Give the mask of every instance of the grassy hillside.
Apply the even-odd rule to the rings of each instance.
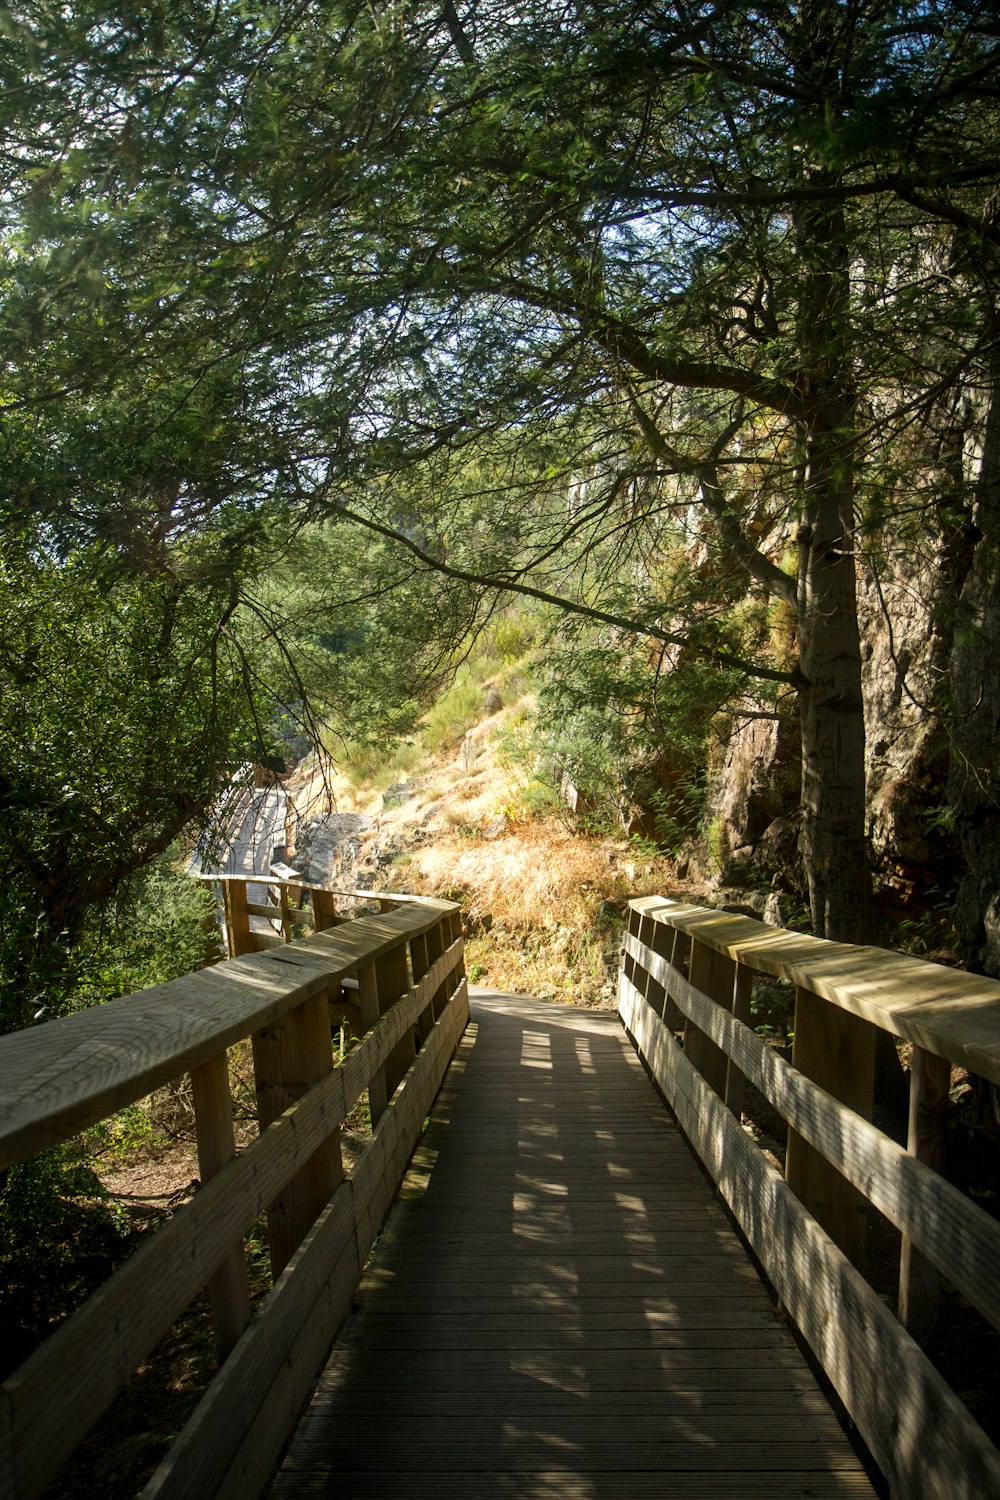
[[[343,746],[336,766],[326,757],[305,761],[292,780],[291,791],[303,820],[350,813],[370,820],[349,853],[355,858],[334,864],[327,872],[333,881],[422,894],[438,894],[463,902],[469,977],[484,985],[594,1005],[611,999],[626,901],[633,895],[678,890],[675,865],[638,841],[590,830],[560,803],[556,788],[537,778],[533,754],[535,702],[523,668],[486,677],[467,668],[427,716],[418,734],[382,757]]]

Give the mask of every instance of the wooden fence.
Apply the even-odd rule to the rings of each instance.
[[[220,1369],[143,1494],[147,1497],[253,1497],[263,1485],[336,1336],[469,1014],[458,911],[451,903],[415,902],[321,931],[276,949],[235,957],[184,978],[0,1040],[0,1168],[75,1135],[189,1071],[192,1079],[201,1181],[194,1199],[161,1228],[4,1383],[0,1400],[0,1494],[13,1500],[37,1496],[177,1318],[207,1285],[210,1294]],[[252,1042],[260,1133],[245,1150],[235,1150],[227,1050],[248,1037]],[[251,1319],[243,1239],[266,1212],[274,1283]],[[337,1066],[331,1046],[331,1008],[353,980],[363,1036]],[[340,1126],[367,1089],[373,1133],[354,1167],[344,1173]]]
[[[914,1500],[980,1500],[1000,1494],[1000,1454],[923,1354],[917,1341],[933,1321],[940,1272],[995,1326],[1000,1326],[1000,1225],[938,1173],[952,1062],[1000,1083],[1000,983],[873,948],[823,942],[743,918],[653,897],[632,901],[620,979],[619,1012],[630,1034],[789,1313],[825,1370],[896,1495]],[[877,1027],[912,1045],[909,1142],[905,1148],[870,1124]],[[863,1277],[864,1233],[870,1203],[902,1232],[898,1321]],[[795,984],[794,1052],[791,1066],[749,1027],[755,975],[782,978]],[[789,1123],[784,1180],[740,1124],[745,1081],[753,1083]]]

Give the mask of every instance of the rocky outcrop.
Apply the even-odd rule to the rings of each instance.
[[[869,834],[877,899],[883,909],[916,916],[948,900],[954,889],[961,857],[948,808],[955,805],[952,729],[941,714],[942,687],[954,671],[956,566],[954,530],[928,539],[925,524],[920,552],[912,545],[866,557],[859,571],[858,605],[862,644]],[[800,742],[796,718],[739,722],[714,768],[711,837],[719,882],[770,886],[799,895],[803,893],[800,850]],[[1000,926],[1000,901],[994,906],[966,883],[969,930],[979,921],[979,945],[988,940],[984,928]],[[977,673],[964,666],[965,679],[983,697],[984,656]],[[1000,843],[995,837],[991,846],[977,851],[976,865],[983,869]],[[1000,891],[1000,855],[993,855],[997,870],[984,876],[988,887]],[[991,676],[1000,709],[1000,654],[997,650]],[[972,817],[964,842],[971,848],[975,840]],[[984,580],[979,596],[998,598]],[[992,725],[994,755],[1000,711]]]
[[[296,869],[311,883],[323,885],[352,884],[360,847],[360,836],[371,827],[371,818],[355,813],[325,813],[301,820],[297,826],[294,845],[290,857]]]
[[[798,851],[801,751],[798,725],[790,718],[746,720],[732,735],[714,778],[716,789],[712,815],[718,831],[714,851],[720,867],[720,880],[728,883],[763,870],[780,876],[784,887],[798,890],[801,883],[801,862]]]

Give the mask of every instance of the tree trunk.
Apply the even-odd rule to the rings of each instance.
[[[959,886],[955,917],[963,960],[969,969],[1000,978],[1000,768],[997,751],[1000,724],[1000,454],[1000,326],[996,326],[990,372],[989,406],[986,412],[973,518],[977,539],[969,571],[961,591],[960,612],[951,659],[952,723],[948,797],[955,816],[966,869]]]
[[[832,940],[866,942],[871,926],[871,880],[866,845],[865,745],[853,527],[856,399],[852,382],[849,342],[849,260],[843,210],[839,204],[823,203],[804,210],[797,218],[797,247],[802,265],[802,289],[799,303],[800,379],[806,412],[803,422],[804,467],[798,596],[799,667],[798,678],[802,740],[803,857],[814,931]]]

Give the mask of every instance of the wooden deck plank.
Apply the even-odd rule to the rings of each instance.
[[[335,1500],[462,1495],[475,1500],[617,1500],[646,1497],[871,1497],[871,1484],[711,1192],[612,1015],[492,996],[477,1003],[471,1027],[342,1336],[272,1491],[273,1500],[312,1496]]]

